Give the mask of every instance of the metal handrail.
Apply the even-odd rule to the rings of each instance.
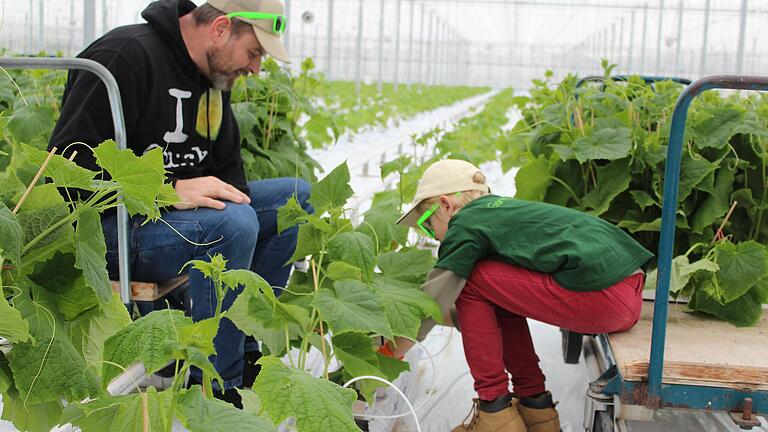
[[[670,81],[685,85],[689,85],[693,82],[689,79],[680,77],[654,76],[638,75],[647,84],[651,84],[662,81]],[[594,75],[596,76],[588,76],[581,79],[577,82],[576,87],[577,88],[588,82],[594,82],[605,81],[607,77]],[[611,80],[624,82],[629,80],[632,75],[617,75],[609,77]]]
[[[655,300],[648,377],[648,396],[646,404],[649,408],[656,408],[660,402],[661,394],[665,343],[673,249],[680,173],[685,126],[689,107],[694,98],[704,91],[712,89],[724,89],[762,91],[768,91],[768,77],[718,75],[701,78],[685,88],[679,97],[673,113],[665,169],[662,211],[661,233],[658,257],[658,275]]]
[[[115,131],[115,141],[120,149],[127,149],[127,138],[124,120],[124,116],[119,87],[114,77],[108,69],[99,63],[88,59],[66,58],[5,57],[0,57],[0,67],[15,69],[49,69],[84,70],[94,73],[105,84],[106,88]],[[120,197],[119,198],[117,210],[118,260],[120,283],[120,293],[123,303],[127,304],[131,301],[129,255],[128,246],[128,215]]]

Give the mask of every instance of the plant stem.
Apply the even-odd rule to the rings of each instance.
[[[325,338],[322,320],[319,316],[319,311],[318,314],[319,323],[320,331],[322,352],[324,360],[324,375],[327,380],[328,378],[328,370],[329,358],[326,349]],[[314,259],[312,259],[311,264],[313,277],[314,289],[315,293],[319,292],[318,278],[318,274]]]
[[[68,223],[72,223],[79,215],[79,209],[76,209],[66,217],[65,217],[47,228],[42,232],[23,246],[22,255],[28,252],[30,249],[44,238],[61,227]]]
[[[289,364],[290,362],[291,367],[296,368],[296,365],[295,365],[292,357],[290,351],[291,350],[290,343],[290,339],[289,330],[287,326],[285,326],[284,329],[286,345],[286,353],[289,359]]]

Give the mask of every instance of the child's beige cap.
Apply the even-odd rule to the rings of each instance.
[[[418,211],[419,204],[426,199],[442,195],[449,195],[457,192],[475,190],[489,193],[489,187],[484,184],[476,183],[473,179],[476,173],[483,173],[476,166],[464,160],[446,159],[435,163],[426,169],[419,182],[412,207],[397,221],[398,224],[415,228],[422,212]]]

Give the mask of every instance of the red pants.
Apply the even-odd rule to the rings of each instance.
[[[644,274],[635,274],[602,291],[588,292],[574,292],[561,287],[550,274],[540,273],[497,261],[486,260],[477,263],[466,285],[456,302],[456,306],[466,357],[479,397],[484,400],[492,400],[509,392],[509,381],[507,373],[511,374],[515,393],[522,397],[534,395],[545,391],[545,378],[539,367],[526,318],[530,318],[581,333],[609,333],[629,330],[640,317]]]

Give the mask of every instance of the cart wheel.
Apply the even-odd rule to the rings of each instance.
[[[612,415],[612,413],[608,411],[597,411],[595,414],[594,424],[593,425],[592,432],[614,432],[614,425]]]
[[[562,350],[564,362],[567,364],[578,364],[581,354],[583,343],[582,344],[583,334],[570,331],[566,329],[561,329],[562,337]]]

